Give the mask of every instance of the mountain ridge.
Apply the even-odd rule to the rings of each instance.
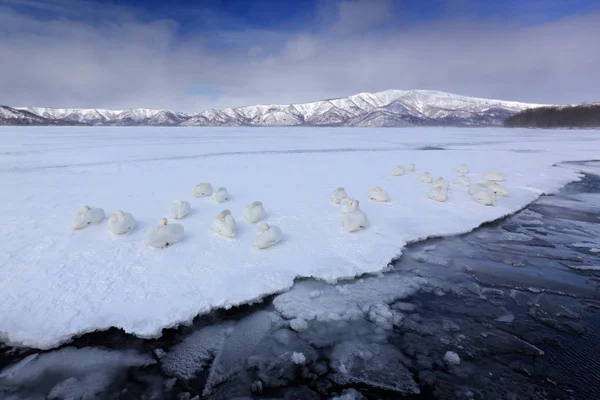
[[[527,109],[547,106],[547,105],[471,97],[430,90],[390,90],[372,93],[364,92],[349,96],[304,103],[282,104],[264,104],[231,108],[205,110],[198,113],[183,113],[166,109],[156,109],[138,108],[119,110],[97,108],[79,109],[75,108],[7,107],[14,111],[21,111],[28,114],[23,116],[24,121],[31,121],[32,115],[44,118],[49,125],[70,124],[121,126],[337,126],[362,127],[442,126],[501,126],[505,118]],[[45,124],[42,119],[35,124]],[[12,115],[13,123],[16,117]]]

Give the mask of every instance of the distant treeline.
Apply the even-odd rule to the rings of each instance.
[[[509,127],[527,127],[550,128],[587,128],[600,127],[600,105],[580,105],[576,106],[552,107],[544,107],[529,109],[521,112],[509,117],[504,120],[504,126]]]

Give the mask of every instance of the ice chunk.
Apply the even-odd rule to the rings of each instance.
[[[303,353],[299,353],[293,352],[291,358],[294,363],[299,364],[304,364],[306,360],[305,355],[304,357]]]
[[[444,361],[449,365],[456,366],[454,365],[459,365],[461,361],[459,355],[456,353],[452,351],[447,351],[444,356]]]
[[[334,349],[331,356],[331,366],[336,372],[330,376],[334,382],[343,385],[355,383],[363,383],[371,386],[404,394],[419,394],[420,390],[413,379],[412,375],[402,363],[403,356],[396,348],[390,345],[366,344],[354,341],[338,344]]]

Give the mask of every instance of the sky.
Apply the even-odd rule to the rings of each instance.
[[[0,105],[72,108],[166,108],[186,112],[259,104],[284,104],[305,102],[390,89],[429,89],[471,96],[547,104],[568,104],[600,100],[600,44],[600,0],[199,0],[193,1],[123,0],[0,0]]]

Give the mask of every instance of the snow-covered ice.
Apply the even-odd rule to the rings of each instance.
[[[579,176],[575,168],[556,166],[559,162],[597,158],[600,145],[596,132],[486,129],[280,129],[102,128],[68,127],[34,128],[4,127],[0,129],[1,228],[0,275],[0,338],[10,344],[47,348],[69,341],[73,336],[114,326],[141,337],[159,337],[163,328],[189,322],[196,316],[216,308],[238,305],[290,288],[296,277],[310,277],[330,281],[381,271],[400,254],[405,244],[429,237],[465,233],[485,222],[511,214],[545,193],[552,193]],[[280,244],[263,252],[252,247],[256,227],[240,223],[235,239],[225,240],[210,233],[210,223],[223,206],[208,198],[193,198],[189,190],[201,179],[229,188],[232,194],[227,206],[235,218],[241,218],[244,207],[258,197],[270,206],[265,222],[279,226],[286,236]],[[510,196],[497,198],[495,206],[483,207],[472,201],[466,188],[451,184],[446,203],[428,200],[429,185],[420,184],[419,176],[411,173],[399,179],[389,174],[390,164],[408,159],[436,176],[454,182],[457,164],[468,163],[470,180],[478,182],[486,171],[500,171]],[[71,231],[65,223],[82,204],[92,204],[107,210],[126,209],[136,215],[137,227],[125,236],[107,235],[105,224],[94,224],[81,231]],[[147,246],[146,235],[165,214],[165,206],[175,198],[186,199],[195,211],[180,222],[185,228],[184,240],[166,251]],[[367,228],[349,235],[339,224],[339,210],[327,199],[333,189],[343,186],[352,199],[358,200],[370,223]],[[367,201],[370,186],[383,186],[391,199],[386,204]],[[418,150],[433,147],[451,150]]]

